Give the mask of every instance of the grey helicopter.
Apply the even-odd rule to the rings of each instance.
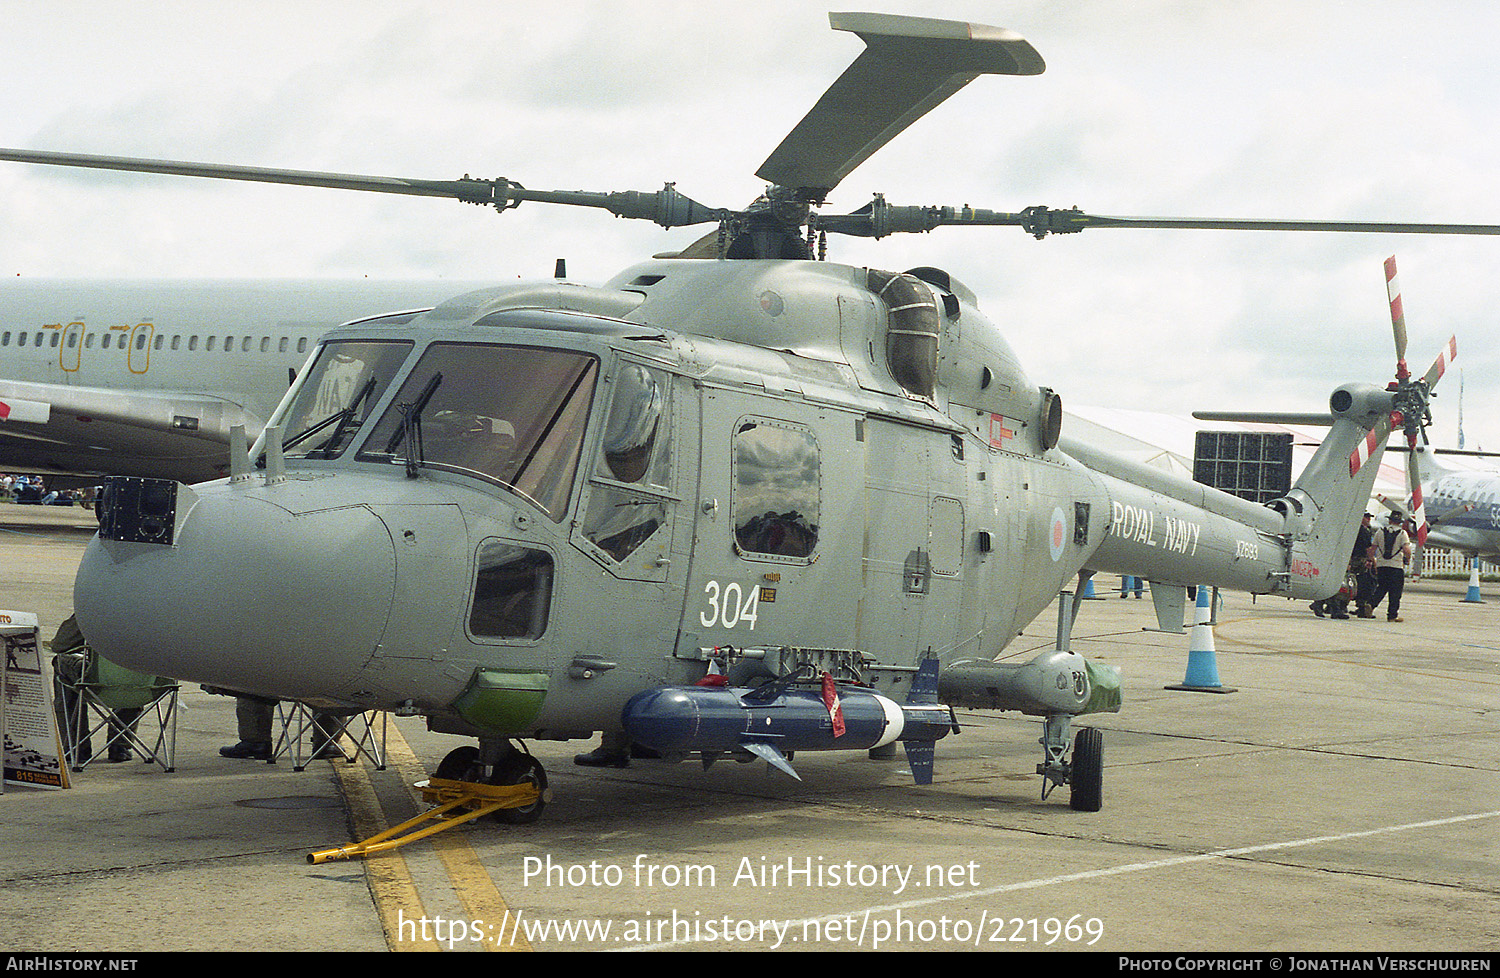
[[[436,776],[483,784],[535,786],[526,803],[496,813],[512,823],[540,816],[547,775],[524,741],[593,739],[666,759],[764,761],[793,776],[797,752],[856,750],[887,757],[900,742],[918,784],[933,780],[935,743],[958,729],[955,708],[1010,710],[1042,718],[1042,797],[1066,784],[1074,810],[1102,807],[1103,735],[1076,718],[1121,709],[1119,672],[1070,650],[1071,583],[1104,571],[1146,578],[1180,617],[1188,589],[1206,587],[1319,600],[1338,588],[1388,433],[1420,424],[1446,357],[1419,379],[1404,373],[1389,389],[1355,381],[1332,392],[1330,433],[1289,493],[1263,506],[1068,439],[1059,394],[1030,380],[972,291],[944,269],[879,270],[827,261],[828,235],[881,236],[951,227],[1017,226],[1038,238],[1096,227],[1175,227],[1495,234],[1496,226],[1094,217],[1075,209],[896,206],[880,195],[852,214],[818,210],[849,171],[979,74],[1038,75],[1045,64],[1027,40],[1000,28],[893,15],[833,13],[831,27],[857,34],[867,46],[758,170],[768,190],[746,208],[706,207],[669,185],[650,193],[533,190],[506,179],[435,181],[10,150],[4,160],[441,197],[507,211],[527,201],[590,207],[669,228],[708,225],[708,233],[682,252],[637,263],[598,287],[558,279],[472,291],[434,306],[353,321],[325,334],[258,439],[235,438],[229,477],[195,485],[124,475],[107,480],[74,591],[78,623],[99,653],[128,667],[341,712],[377,710],[424,718],[432,730],[478,739],[444,757]],[[1055,646],[1023,662],[997,661],[1015,635],[1057,601]]]

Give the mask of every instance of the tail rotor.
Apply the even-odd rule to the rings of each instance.
[[[1404,432],[1408,444],[1407,475],[1412,517],[1417,527],[1417,546],[1424,545],[1429,528],[1426,519],[1417,448],[1419,437],[1423,445],[1427,444],[1425,427],[1431,423],[1429,403],[1433,388],[1457,354],[1456,337],[1452,337],[1422,378],[1413,380],[1406,361],[1407,333],[1395,259],[1394,255],[1385,261],[1385,272],[1397,361],[1395,379],[1386,387],[1392,394],[1392,409],[1387,417],[1382,419],[1350,456],[1350,473],[1355,474],[1377,446],[1383,443],[1397,427]]]

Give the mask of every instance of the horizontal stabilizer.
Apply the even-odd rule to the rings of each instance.
[[[1327,412],[1317,413],[1275,412],[1227,412],[1195,411],[1191,415],[1196,419],[1201,420],[1269,424],[1320,426],[1331,426],[1335,420],[1335,416]]]

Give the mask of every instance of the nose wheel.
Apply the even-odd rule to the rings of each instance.
[[[508,741],[485,741],[478,747],[470,745],[456,748],[443,758],[434,773],[434,778],[502,787],[528,785],[536,789],[537,799],[525,806],[501,808],[490,816],[503,824],[529,824],[541,817],[548,795],[546,774],[540,762],[523,749]]]

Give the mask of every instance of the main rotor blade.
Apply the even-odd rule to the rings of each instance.
[[[465,202],[485,204],[493,202],[494,190],[491,181],[468,178],[456,181],[435,181],[336,173],[237,166],[217,164],[9,149],[0,149],[0,160],[16,162],[223,179],[388,193],[455,198]]]
[[[892,205],[879,195],[872,202],[854,213],[843,215],[818,215],[815,219],[817,227],[828,232],[879,238],[893,233],[930,231],[943,226],[1019,226],[1040,240],[1050,234],[1074,233],[1093,227],[1159,229],[1256,230],[1455,234],[1500,234],[1500,225],[1468,225],[1390,222],[1119,217],[1091,215],[1076,208],[1058,209],[1038,205],[1014,213],[969,207]]]
[[[868,45],[760,167],[755,175],[778,186],[803,191],[807,200],[820,200],[852,170],[915,121],[981,74],[1034,75],[1045,70],[1043,59],[1027,41],[1009,30],[959,22],[867,13],[831,13],[831,28],[855,33]]]
[[[1071,227],[1049,228],[1056,233],[1079,230],[1085,227],[1111,227],[1177,229],[1314,231],[1347,232],[1500,235],[1500,225],[1306,220],[1194,219],[1185,218],[1106,217],[1083,214],[1072,211],[1050,211],[1054,215],[1062,215]]]
[[[719,221],[726,212],[701,205],[677,192],[671,184],[654,193],[632,191],[608,193],[569,191],[529,190],[505,178],[483,179],[466,176],[458,180],[429,180],[189,162],[8,149],[0,149],[0,161],[127,171],[385,193],[449,198],[472,204],[491,205],[502,211],[527,200],[601,208],[622,217],[651,220],[665,228]]]

